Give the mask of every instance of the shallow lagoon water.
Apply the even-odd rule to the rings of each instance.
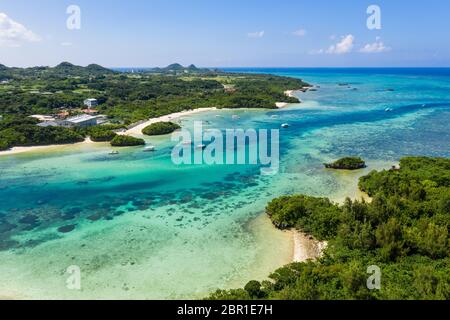
[[[0,297],[21,298],[113,298],[201,298],[217,288],[229,288],[243,285],[251,279],[263,279],[278,267],[291,261],[292,245],[289,234],[275,230],[262,213],[269,200],[283,194],[303,193],[319,196],[328,196],[340,201],[347,196],[357,197],[356,178],[374,169],[388,168],[406,155],[450,156],[450,74],[430,70],[387,72],[340,70],[278,70],[264,72],[299,77],[320,86],[319,90],[299,95],[304,103],[280,110],[248,110],[205,112],[188,118],[182,123],[189,128],[195,120],[208,120],[213,128],[280,128],[281,123],[289,123],[291,128],[281,131],[280,143],[281,161],[280,174],[262,177],[258,166],[187,165],[175,166],[169,157],[173,144],[168,137],[147,140],[158,148],[156,153],[144,153],[141,148],[122,149],[117,156],[107,155],[111,148],[103,144],[84,145],[40,152],[0,157]],[[347,155],[359,155],[367,160],[369,168],[353,173],[339,173],[324,169],[322,163]],[[81,268],[81,291],[66,288],[67,268],[73,264]],[[236,113],[240,119],[231,119]]]

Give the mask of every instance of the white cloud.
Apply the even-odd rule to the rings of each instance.
[[[305,36],[307,33],[308,32],[304,29],[300,29],[298,30],[297,30],[292,33],[294,36],[301,37]]]
[[[20,46],[24,42],[37,42],[41,41],[41,38],[23,25],[13,20],[4,13],[0,12],[0,46],[5,46],[16,47]]]
[[[63,42],[62,41],[61,46],[66,47],[74,46],[73,45],[73,43],[69,42]]]
[[[264,37],[265,33],[265,31],[261,31],[257,32],[252,32],[247,34],[249,38],[260,38]]]
[[[330,46],[326,52],[329,54],[345,54],[351,52],[354,46],[354,41],[355,39],[353,35],[349,34],[350,35],[343,36],[341,40],[341,41],[334,45]]]
[[[382,41],[380,37],[377,37],[375,42],[370,44],[366,44],[363,48],[360,49],[360,52],[365,53],[379,53],[386,52],[391,50],[391,48],[386,46],[385,45]]]

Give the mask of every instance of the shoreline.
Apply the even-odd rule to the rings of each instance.
[[[295,229],[290,230],[292,236],[293,246],[292,262],[306,262],[310,260],[312,261],[316,260],[321,257],[328,244],[328,243],[324,241],[322,242],[315,239],[311,236],[305,233]]]
[[[291,235],[293,246],[292,263],[299,262],[305,262],[309,260],[315,261],[323,255],[323,251],[327,248],[328,244],[326,241],[319,241],[312,236],[294,228],[288,231]],[[343,205],[346,199],[349,198],[353,201],[359,201],[363,200],[369,203],[373,200],[368,194],[358,188],[359,175],[353,175],[339,176],[345,184],[355,185],[356,187],[354,193],[343,196],[336,197],[328,196],[331,201],[339,205]]]
[[[146,121],[139,124],[134,127],[123,132],[117,133],[120,135],[142,136],[142,130],[149,125],[159,122],[168,122],[176,120],[186,116],[190,116],[205,112],[225,110],[243,110],[241,109],[236,109],[224,108],[220,109],[216,107],[210,107],[208,108],[202,108],[190,110],[187,110],[149,119]],[[88,137],[85,141],[77,143],[67,144],[59,144],[39,146],[14,147],[8,150],[0,151],[0,157],[3,156],[14,155],[29,152],[36,151],[73,146],[77,146],[90,143],[96,143]],[[291,103],[276,103],[276,109],[282,109],[291,105]],[[296,97],[294,93],[300,90],[288,90],[284,93],[290,97]]]
[[[285,96],[289,97],[290,98],[295,98],[299,99],[300,103],[302,103],[302,100],[295,94],[298,92],[306,92],[301,90],[303,89],[298,89],[296,90],[287,90],[284,92]],[[277,101],[276,106],[278,109],[282,109],[287,107],[291,105],[293,103],[283,102],[278,102]]]
[[[146,127],[152,124],[160,122],[168,122],[180,119],[182,117],[186,116],[190,116],[201,113],[206,112],[227,110],[225,111],[236,110],[259,110],[256,108],[224,108],[210,107],[206,108],[202,108],[190,110],[187,110],[162,116],[156,118],[152,118],[140,124],[119,134],[124,135],[143,135],[142,130]],[[288,107],[293,103],[283,102],[277,102],[275,105],[277,109],[282,109]],[[296,97],[294,93],[300,90],[289,90],[285,92],[285,96],[292,97]],[[261,110],[267,110],[263,109]],[[267,109],[268,110],[272,109]]]
[[[156,118],[149,119],[145,122],[140,124],[133,128],[127,130],[127,131],[119,133],[117,134],[124,135],[129,135],[142,136],[142,129],[151,124],[158,122],[167,122],[178,119],[184,116],[189,116],[200,113],[209,111],[224,110],[230,110],[228,109],[219,109],[215,107],[211,108],[202,108],[193,110],[189,110],[170,114]],[[0,151],[0,157],[4,156],[20,154],[35,151],[45,151],[49,149],[54,149],[67,147],[74,146],[79,146],[87,144],[92,144],[103,143],[101,142],[94,142],[89,137],[85,139],[85,141],[76,143],[68,144],[58,144],[38,146],[14,147],[8,150]]]
[[[284,92],[285,95],[289,97],[297,97],[295,96],[295,92],[299,91],[300,90],[288,90]]]
[[[169,122],[180,118],[185,116],[189,116],[200,113],[219,110],[219,109],[215,107],[208,108],[202,108],[191,110],[187,110],[155,118],[152,118],[124,132],[119,134],[126,135],[143,135],[142,130],[146,127],[152,124],[160,122]],[[221,111],[225,109],[220,109]]]
[[[3,156],[20,154],[28,152],[37,151],[44,151],[49,149],[64,148],[62,147],[79,146],[89,144],[94,144],[97,142],[92,141],[89,137],[84,140],[84,141],[76,143],[68,144],[56,144],[52,145],[34,146],[18,147],[14,147],[8,150],[0,151],[0,157]]]

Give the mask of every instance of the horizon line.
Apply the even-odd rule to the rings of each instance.
[[[197,68],[216,69],[450,69],[450,65],[448,66],[197,66],[196,64]],[[79,65],[72,63],[70,63],[79,66],[86,67],[92,64],[97,64],[105,68],[110,69],[144,69],[165,68],[171,64],[160,66],[105,66],[95,62],[84,65]],[[54,68],[60,64],[69,61],[63,61],[53,66],[49,65],[18,66],[13,66],[3,65],[9,68],[20,68],[22,69],[40,67],[47,67]]]

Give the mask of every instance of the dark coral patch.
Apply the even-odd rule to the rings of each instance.
[[[73,231],[76,227],[76,225],[65,225],[67,226],[63,226],[59,228],[58,227],[58,232],[63,233],[68,233]]]

